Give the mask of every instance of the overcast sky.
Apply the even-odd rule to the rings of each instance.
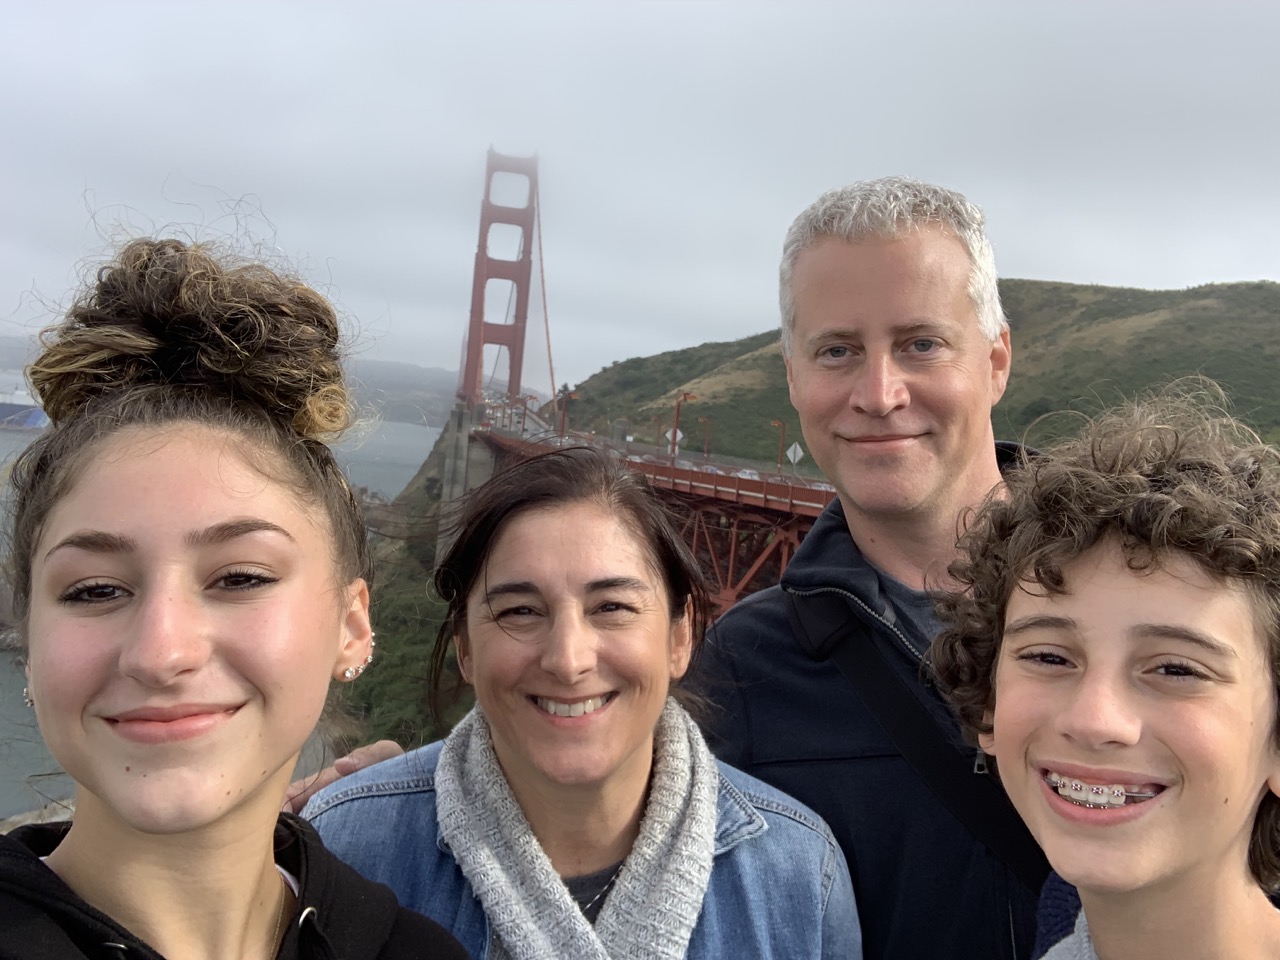
[[[759,332],[776,324],[776,262],[788,222],[827,187],[899,172],[957,187],[985,208],[1001,275],[1162,288],[1280,276],[1280,3],[1099,2],[478,3],[76,2],[0,0],[0,334],[38,330],[81,275],[123,235],[166,230],[226,240],[289,260],[340,304],[365,356],[456,368],[468,314],[486,149],[539,155],[547,289],[557,381],[577,382],[614,360]],[[545,349],[533,346],[525,382],[545,386]]]

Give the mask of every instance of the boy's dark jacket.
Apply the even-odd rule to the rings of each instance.
[[[400,907],[390,889],[367,880],[325,850],[314,830],[303,820],[282,814],[275,830],[276,861],[300,881],[299,902],[277,956],[279,960],[466,960],[468,954],[447,931],[432,921]],[[66,834],[67,823],[24,827],[0,838],[0,960],[163,960],[161,955],[79,897],[38,859],[52,851]]]

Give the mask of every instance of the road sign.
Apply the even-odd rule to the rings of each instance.
[[[677,430],[674,439],[674,443],[679,444],[684,439],[684,435],[682,431]],[[665,439],[670,442],[673,440],[672,436],[672,432],[669,428],[664,434]]]
[[[803,450],[798,442],[795,442],[787,449],[786,454],[787,459],[794,465],[798,463],[805,455]]]

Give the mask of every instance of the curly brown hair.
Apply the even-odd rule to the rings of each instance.
[[[932,647],[932,666],[939,685],[971,739],[992,731],[990,717],[995,705],[995,670],[1002,641],[1007,604],[1015,588],[1031,583],[1051,596],[1065,593],[1063,568],[1106,539],[1118,542],[1131,570],[1152,570],[1171,554],[1190,559],[1215,581],[1242,583],[1253,604],[1276,694],[1280,705],[1280,453],[1227,413],[1223,391],[1210,381],[1192,377],[1087,421],[1078,435],[1025,460],[1021,468],[1006,476],[1004,496],[990,499],[973,518],[960,541],[960,557],[948,570],[958,586],[940,597],[936,607],[944,628]],[[1250,871],[1266,891],[1280,888],[1280,797],[1267,792],[1256,815],[1249,851]],[[1273,735],[1280,746],[1280,714]]]
[[[69,491],[101,441],[126,428],[194,423],[225,431],[244,441],[238,448],[261,472],[290,484],[304,501],[320,507],[330,520],[336,572],[342,584],[372,574],[364,515],[327,443],[352,423],[352,406],[344,380],[339,319],[329,301],[305,284],[261,265],[218,254],[212,247],[169,239],[139,239],[128,243],[94,277],[58,323],[41,333],[42,352],[28,369],[28,378],[52,424],[16,461],[10,475],[12,526],[8,568],[16,623],[25,624],[30,602],[32,555],[50,511]]]

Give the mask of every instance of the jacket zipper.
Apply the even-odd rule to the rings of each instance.
[[[924,661],[924,656],[922,652],[917,650],[895,624],[889,622],[871,608],[857,596],[839,588],[821,588],[813,590],[804,591],[796,590],[788,590],[793,596],[810,596],[823,593],[835,593],[847,598],[855,603],[870,616],[879,622],[895,635],[909,654],[915,659],[917,663],[923,665]]]
[[[916,649],[896,625],[887,621],[857,596],[840,588],[822,588],[811,590],[789,590],[782,588],[794,596],[811,596],[823,593],[834,593],[847,598],[856,604],[871,617],[880,623],[894,635],[908,653],[921,666],[925,665],[924,654]],[[985,753],[979,748],[975,750],[973,773],[984,777],[988,771]],[[1012,913],[1010,919],[1012,925]]]

